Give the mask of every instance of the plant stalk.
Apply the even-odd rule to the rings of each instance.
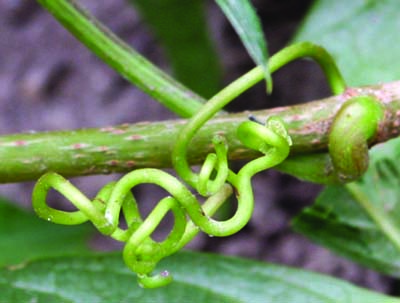
[[[66,177],[124,172],[143,167],[164,168],[171,167],[171,152],[176,139],[186,120],[181,119],[156,122],[145,122],[93,129],[17,134],[0,136],[0,183],[5,183],[35,180],[47,171],[54,171]],[[214,151],[211,140],[215,134],[223,135],[229,144],[229,160],[248,160],[260,156],[258,152],[245,148],[237,138],[236,131],[240,123],[248,119],[249,114],[264,122],[268,116],[280,116],[285,122],[293,141],[291,156],[327,152],[327,146],[329,129],[335,115],[343,103],[350,98],[360,95],[370,95],[381,101],[385,106],[385,118],[379,129],[378,134],[371,144],[379,143],[398,136],[400,132],[400,81],[383,84],[347,89],[343,94],[315,101],[288,107],[281,107],[267,110],[232,114],[220,114],[206,124],[197,134],[190,145],[188,153],[188,160],[191,165],[202,163],[207,154]]]

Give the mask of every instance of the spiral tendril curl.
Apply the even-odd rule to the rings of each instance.
[[[186,159],[188,146],[199,129],[229,102],[262,79],[264,74],[261,67],[257,67],[224,89],[207,102],[197,114],[190,119],[178,136],[172,155],[173,166],[180,177],[206,199],[204,203],[199,202],[195,195],[181,182],[173,176],[159,169],[145,168],[132,171],[116,182],[112,182],[104,186],[92,201],[88,198],[66,179],[54,172],[47,173],[38,180],[32,194],[33,207],[39,217],[58,224],[73,225],[91,221],[100,232],[126,244],[123,250],[123,258],[128,267],[137,274],[139,285],[150,289],[166,285],[172,281],[172,276],[166,271],[152,275],[154,269],[160,260],[182,248],[201,230],[212,236],[227,236],[237,232],[249,221],[253,211],[254,200],[251,179],[257,173],[283,162],[289,154],[291,140],[283,121],[276,117],[270,117],[264,125],[254,121],[245,121],[237,128],[237,136],[246,147],[260,151],[262,156],[246,164],[236,174],[228,168],[228,145],[224,137],[220,135],[212,136],[212,142],[216,152],[208,155],[198,174],[192,171]],[[344,90],[344,82],[331,57],[321,48],[309,43],[301,43],[287,47],[272,57],[269,63],[271,73],[298,57],[310,56],[320,63],[334,92],[338,93]],[[171,196],[162,199],[144,220],[141,216],[135,199],[130,190],[142,183],[154,184],[166,190]],[[70,212],[58,210],[48,206],[46,200],[48,192],[52,187],[72,203],[78,210]],[[237,209],[232,217],[224,221],[217,221],[211,217],[234,191],[237,198]],[[174,226],[165,240],[161,242],[154,241],[151,236],[168,211],[174,215]],[[121,212],[126,222],[127,228],[122,230],[119,226]]]

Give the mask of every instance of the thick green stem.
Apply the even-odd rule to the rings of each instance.
[[[9,135],[0,137],[0,179],[1,183],[35,180],[47,171],[54,171],[66,176],[75,176],[124,172],[143,167],[171,167],[171,152],[176,139],[186,120],[171,120],[153,123],[142,123],[95,129]],[[251,114],[264,122],[267,117],[272,115],[281,117],[285,122],[293,141],[290,155],[296,155],[327,151],[328,132],[333,119],[343,103],[350,98],[359,95],[372,95],[385,105],[385,119],[379,127],[377,136],[373,144],[398,136],[400,129],[400,81],[385,84],[349,89],[343,94],[317,101],[289,107],[284,107],[261,111],[235,114],[221,114],[201,128],[189,146],[188,159],[191,164],[202,163],[207,154],[214,151],[211,141],[215,134],[223,134],[229,144],[229,160],[252,159],[261,155],[243,146],[236,136],[237,127]]]
[[[37,0],[45,8],[68,30],[94,53],[129,81],[177,114],[183,117],[190,117],[200,109],[205,100],[167,75],[117,37],[105,27],[94,17],[80,7],[76,1],[72,0]]]

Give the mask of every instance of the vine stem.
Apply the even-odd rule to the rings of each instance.
[[[170,120],[159,122],[146,122],[94,129],[88,129],[19,134],[0,136],[0,183],[35,180],[48,171],[55,171],[67,177],[130,171],[135,168],[151,167],[155,168],[172,167],[171,158],[172,142],[176,141],[178,135],[187,120]],[[385,105],[385,118],[380,127],[376,139],[372,144],[379,143],[398,136],[400,132],[400,81],[390,83],[347,89],[344,94],[298,105],[267,110],[232,114],[219,114],[200,129],[189,146],[187,155],[189,164],[198,164],[204,161],[206,155],[214,150],[209,141],[215,134],[223,134],[229,146],[229,160],[247,160],[259,157],[259,153],[247,148],[237,139],[236,133],[237,127],[251,114],[264,122],[271,115],[280,117],[284,120],[293,141],[291,156],[283,164],[291,162],[294,156],[301,156],[306,154],[327,151],[329,127],[342,104],[350,98],[359,95],[372,95]],[[297,163],[292,161],[291,168]],[[318,156],[315,161],[321,160]]]
[[[92,15],[81,7],[76,0],[37,0],[45,8],[68,30],[79,40],[94,53],[115,70],[129,81],[172,111],[182,117],[190,117],[200,109],[205,100],[172,78],[154,65],[129,46],[103,25]]]

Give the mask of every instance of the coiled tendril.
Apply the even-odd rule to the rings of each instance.
[[[245,121],[239,125],[237,132],[238,137],[246,147],[262,152],[262,156],[246,164],[236,174],[229,169],[227,160],[228,146],[222,134],[211,137],[216,153],[209,154],[199,172],[194,174],[187,162],[186,156],[188,145],[199,129],[229,102],[244,91],[262,79],[263,73],[261,68],[255,68],[213,97],[187,124],[179,134],[172,155],[172,160],[175,170],[184,181],[207,199],[202,204],[191,191],[175,177],[159,169],[145,168],[132,171],[116,182],[112,182],[104,186],[92,201],[88,198],[66,179],[54,172],[47,173],[40,178],[34,188],[32,198],[34,210],[41,218],[58,224],[73,225],[90,221],[103,234],[126,243],[123,252],[124,261],[131,270],[137,273],[139,283],[144,287],[153,288],[168,284],[173,279],[166,270],[157,275],[150,275],[160,260],[182,248],[201,230],[209,235],[218,236],[228,236],[240,230],[250,219],[253,209],[253,195],[251,179],[254,174],[274,166],[285,160],[289,153],[291,142],[283,121],[276,117],[269,117],[264,125],[253,121]],[[344,83],[332,59],[323,49],[309,43],[299,43],[283,50],[270,59],[270,71],[275,71],[287,63],[299,57],[310,56],[321,64],[335,93],[341,92],[344,88]],[[135,198],[131,193],[131,189],[142,183],[156,184],[171,194],[159,202],[146,219],[141,218]],[[50,189],[55,189],[71,202],[78,210],[70,212],[58,210],[48,206],[46,198]],[[232,193],[233,189],[237,198],[237,209],[232,217],[224,221],[217,221],[211,217]],[[155,241],[150,237],[168,211],[174,214],[174,226],[166,239],[160,243]],[[124,229],[119,227],[121,212],[128,226]]]

